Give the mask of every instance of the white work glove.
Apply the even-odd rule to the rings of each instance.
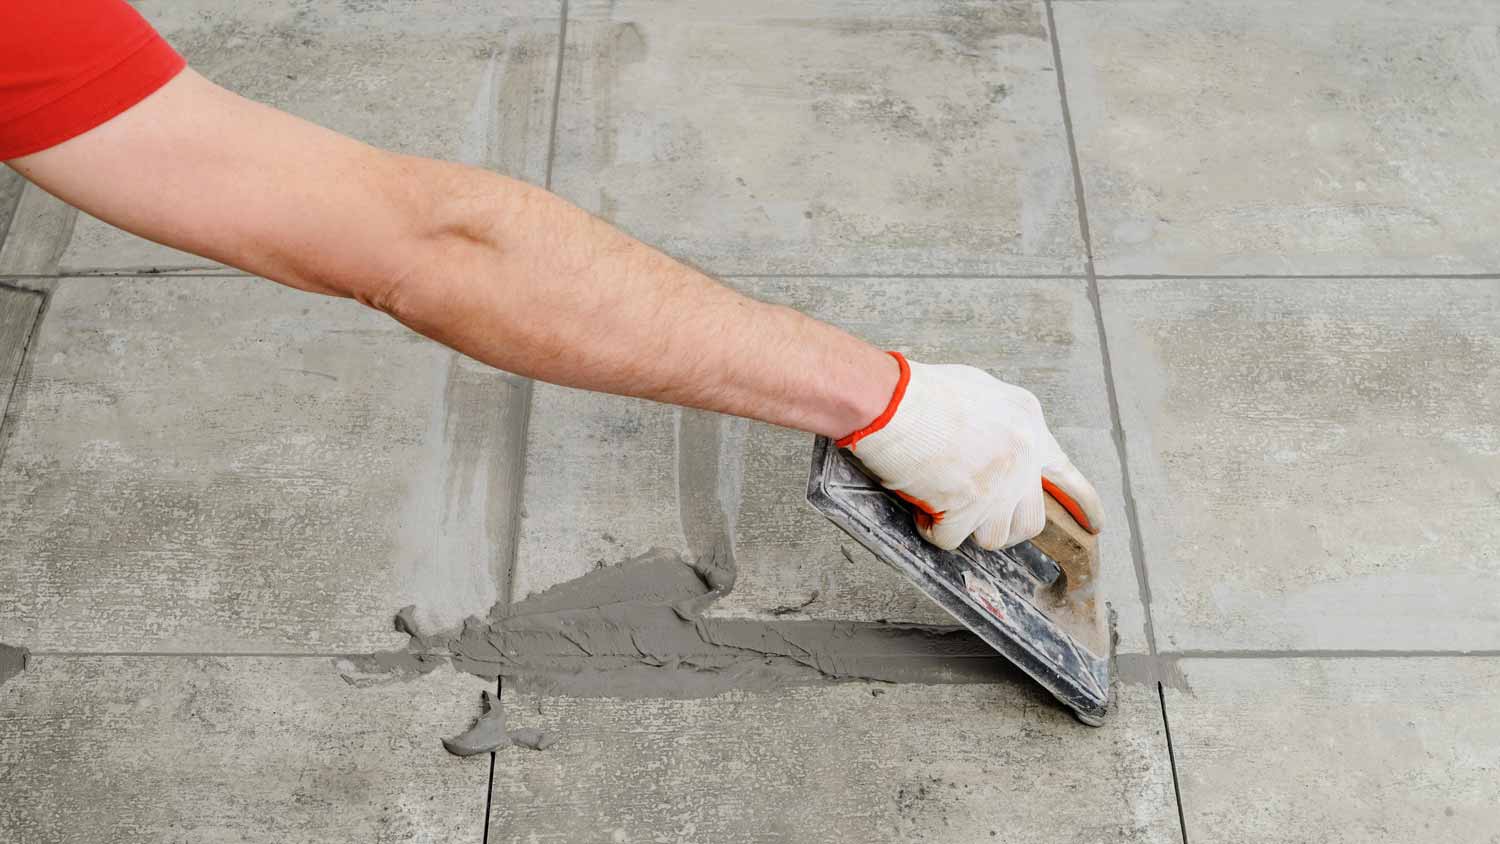
[[[970,366],[909,364],[900,354],[891,352],[901,366],[901,379],[885,412],[866,427],[839,440],[838,445],[849,448],[886,488],[918,507],[917,524],[924,539],[951,551],[971,535],[982,548],[1006,548],[1036,536],[1045,526],[1044,486],[1085,528],[1096,534],[1102,525],[1102,508],[1097,492],[1069,460],[1045,424],[1040,404],[1033,394]]]

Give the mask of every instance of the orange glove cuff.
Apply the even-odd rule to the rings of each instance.
[[[882,429],[892,418],[904,396],[910,379],[910,367],[902,354],[895,351],[887,352],[897,361],[899,368],[898,381],[887,406],[882,413],[866,426],[851,433],[836,441],[837,447],[854,449],[859,440]]]

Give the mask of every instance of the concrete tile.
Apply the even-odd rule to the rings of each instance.
[[[512,544],[512,487],[519,476],[520,380],[480,366],[353,302],[306,295],[253,278],[219,277],[200,279],[66,279],[59,285],[32,343],[27,375],[11,406],[10,439],[0,469],[0,639],[39,650],[307,652],[375,650],[404,641],[389,625],[395,610],[409,602],[451,621],[489,607],[503,590]]]
[[[404,153],[464,161],[538,183],[545,177],[561,0],[404,0],[394,3],[280,0],[247,4],[231,0],[149,0],[136,5],[200,73],[234,91],[374,145]],[[85,215],[62,262],[64,272],[214,267],[213,262],[138,239]]]
[[[702,502],[716,502],[733,526],[733,550],[741,574],[735,590],[715,611],[734,615],[764,616],[777,608],[801,605],[817,589],[820,597],[797,617],[952,622],[905,579],[883,565],[805,504],[812,439],[806,434],[647,403],[537,385],[533,409],[514,597],[520,598],[659,545],[704,554],[714,539],[700,533]],[[743,279],[732,282],[751,296],[791,306],[926,362],[971,362],[1037,392],[1061,441],[1111,502],[1102,546],[1107,595],[1119,613],[1122,651],[1146,651],[1143,610],[1139,601],[1093,314],[1082,280]],[[702,459],[717,471],[683,470],[684,461]]]
[[[460,762],[443,751],[439,738],[474,716],[485,681],[444,669],[411,681],[356,689],[342,681],[328,658],[40,657],[0,691],[0,839],[35,844],[84,841],[317,842],[482,842],[488,757]]]
[[[1253,280],[1105,281],[1103,302],[1153,598],[1156,633],[1163,649],[1492,649],[1500,647],[1500,380],[1500,283],[1486,280]]]
[[[978,274],[1080,272],[1083,256],[1052,56],[1041,2],[729,2],[681,4],[623,0],[571,3],[553,184],[556,191],[657,246],[723,274],[960,272]]]
[[[1494,717],[1494,699],[1500,692],[1500,658],[1404,658],[1398,659],[1184,660],[1191,692],[1165,691],[1189,840],[1224,842],[1301,842],[1436,841],[1484,844],[1494,841],[1500,822],[1496,772],[1500,769],[1500,724]]]
[[[3,426],[10,399],[36,318],[42,306],[43,298],[40,294],[0,285],[0,457],[4,452]]]
[[[1283,0],[1144,0],[1113,2],[1059,1],[1055,11],[1090,222],[1093,255],[1100,273],[1325,274],[1487,272],[1500,271],[1500,247],[1476,221],[1500,216],[1500,155],[1493,127],[1500,116],[1500,66],[1495,62],[1500,6],[1483,0],[1343,0],[1313,4]]]
[[[0,277],[16,276],[13,283],[18,286],[41,290],[49,290],[58,272],[60,259],[72,237],[79,212],[34,184],[22,182],[4,239],[0,241]]]
[[[507,716],[518,724],[558,731],[561,739],[545,753],[509,751],[497,757],[490,842],[653,841],[945,842],[949,844],[1070,841],[1173,842],[1181,840],[1156,690],[1127,686],[1117,716],[1103,729],[1086,728],[1053,707],[1027,684],[1003,683],[978,686],[871,686],[856,684],[752,694],[739,692],[704,700],[645,701],[509,698]]]
[[[14,170],[0,163],[0,244],[3,244],[22,192],[27,182]]]

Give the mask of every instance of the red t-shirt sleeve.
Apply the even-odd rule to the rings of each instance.
[[[0,160],[15,158],[51,147],[105,122],[145,98],[175,76],[186,63],[125,0],[0,0]]]

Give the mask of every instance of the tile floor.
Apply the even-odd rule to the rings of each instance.
[[[554,748],[456,761],[436,741],[478,713],[484,682],[443,669],[416,679],[344,683],[340,655],[397,645],[388,618],[406,603],[444,622],[661,546],[701,550],[690,513],[708,501],[732,514],[740,585],[716,612],[760,617],[819,592],[804,617],[938,621],[918,593],[802,506],[809,438],[757,425],[535,384],[476,366],[356,306],[280,289],[74,215],[0,168],[0,642],[31,649],[30,667],[0,686],[0,841],[636,842],[1491,842],[1500,823],[1500,400],[1500,134],[1500,8],[1483,0],[1126,0],[694,3],[581,0],[138,3],[208,77],[384,147],[469,161],[544,185],[757,297],[791,305],[923,359],[977,363],[1040,394],[1055,430],[1110,502],[1104,554],[1123,655],[1169,668],[1164,683],[1121,683],[1118,712],[1103,729],[1084,729],[1018,678],[965,686],[834,686],[651,702],[506,693],[514,722],[561,732]],[[708,460],[716,486],[679,467]]]

